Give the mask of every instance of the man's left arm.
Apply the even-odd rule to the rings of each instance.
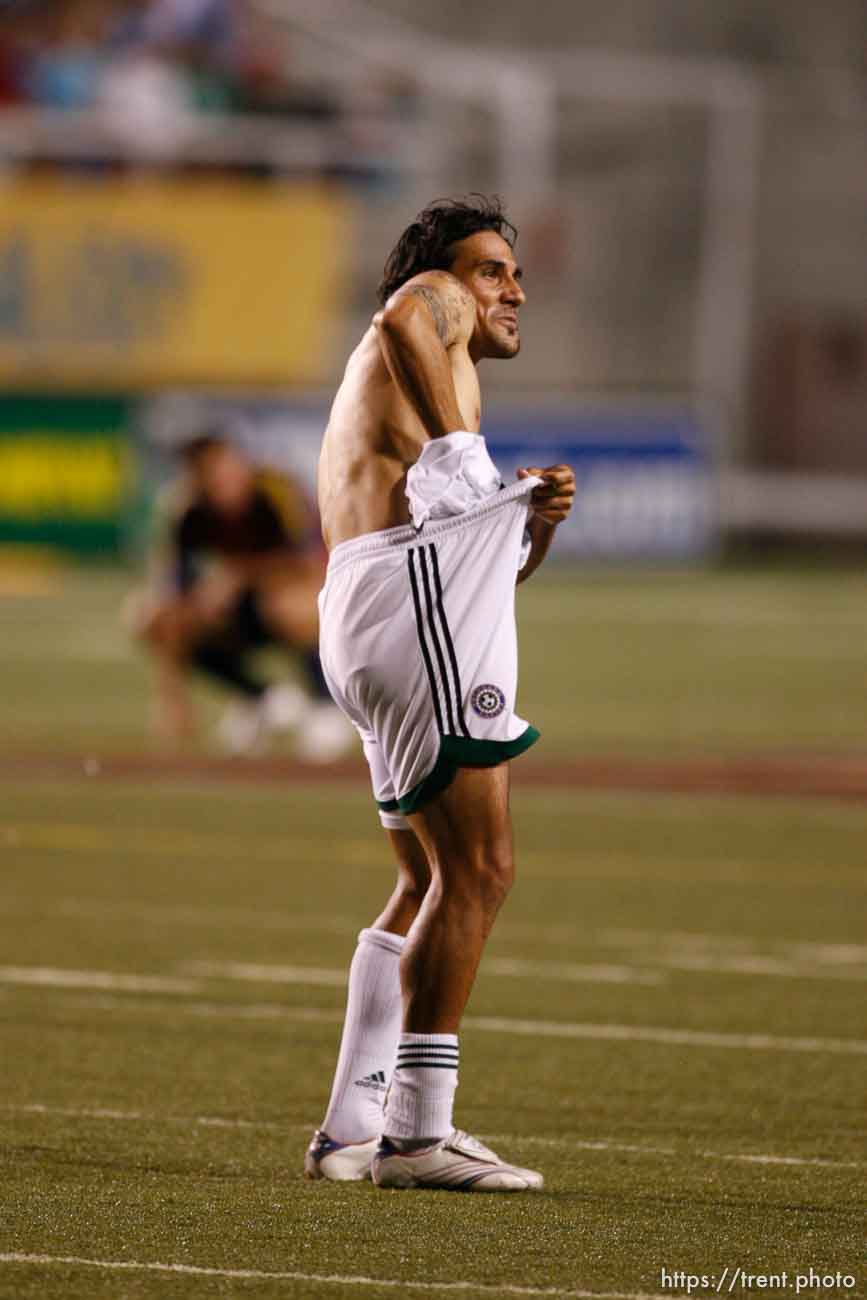
[[[543,561],[549,549],[557,527],[568,515],[573,503],[576,489],[574,471],[567,465],[556,465],[545,469],[533,467],[518,471],[518,478],[533,476],[543,478],[543,483],[535,488],[530,496],[532,515],[528,524],[531,541],[531,548],[527,561],[516,577],[516,586],[531,576]]]

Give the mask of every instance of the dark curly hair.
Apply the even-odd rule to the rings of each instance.
[[[448,270],[453,262],[452,245],[480,231],[493,230],[513,248],[518,236],[517,228],[505,217],[501,200],[497,196],[487,197],[481,194],[470,194],[467,199],[441,199],[429,204],[403,232],[386,261],[377,294],[380,304],[384,304],[393,293],[416,274],[431,270]]]

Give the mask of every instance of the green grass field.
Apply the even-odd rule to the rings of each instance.
[[[685,1279],[667,1285],[662,1273],[704,1275],[691,1294],[747,1296],[768,1288],[745,1275],[774,1275],[779,1295],[863,1296],[864,1078],[867,1053],[865,895],[867,805],[816,799],[643,795],[523,788],[515,765],[519,880],[494,933],[464,1025],[457,1122],[547,1176],[545,1193],[511,1198],[378,1191],[370,1185],[308,1184],[299,1176],[303,1148],[325,1105],[340,1027],[344,976],[358,928],[371,920],[391,885],[391,866],[364,787],[170,779],[50,778],[13,771],[16,753],[133,753],[145,746],[146,673],[116,624],[122,577],[70,571],[56,588],[0,601],[4,687],[0,776],[2,1152],[0,1297],[7,1300],[240,1296],[317,1298],[431,1295],[677,1296],[687,1292]],[[864,751],[867,602],[855,575],[752,573],[555,577],[522,591],[523,712],[543,727],[540,755]],[[802,1281],[809,1271],[856,1278],[830,1286]]]
[[[867,750],[867,725],[861,702],[867,692],[867,591],[861,574],[820,572],[609,573],[575,576],[555,571],[535,578],[517,593],[521,631],[521,708],[545,733],[537,756],[568,756],[576,753],[641,754],[811,749]],[[147,668],[121,627],[120,606],[132,580],[118,573],[72,569],[29,595],[0,595],[0,663],[5,684],[0,739],[29,751],[100,747],[140,750],[145,741]],[[206,718],[214,717],[214,698],[203,691]]]

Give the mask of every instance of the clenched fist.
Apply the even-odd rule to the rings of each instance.
[[[568,466],[562,464],[545,468],[531,467],[518,470],[518,479],[534,476],[542,478],[545,482],[534,489],[531,495],[531,504],[535,516],[552,525],[557,525],[567,517],[573,504],[576,488],[574,471]]]

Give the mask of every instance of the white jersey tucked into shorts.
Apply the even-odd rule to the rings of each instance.
[[[534,743],[540,733],[514,713],[517,685],[517,642],[514,608],[515,580],[525,556],[523,544],[531,490],[540,480],[528,478],[494,492],[461,513],[445,518],[428,517],[420,531],[411,525],[368,534],[334,548],[319,601],[321,663],[333,697],[361,735],[383,824],[395,828],[405,825],[402,814],[412,812],[450,784],[459,765],[490,766],[517,755]]]

